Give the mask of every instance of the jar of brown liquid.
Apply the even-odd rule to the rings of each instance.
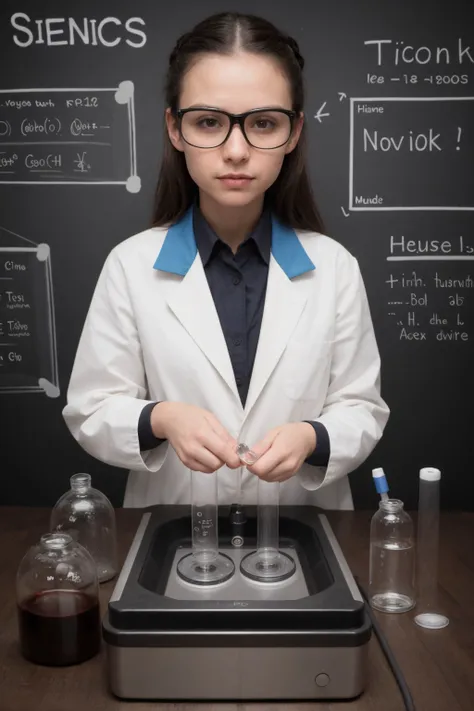
[[[96,566],[89,552],[66,533],[49,533],[42,536],[38,544],[30,548],[22,560],[17,573],[16,586],[20,646],[23,656],[34,663],[53,666],[62,666],[80,663],[94,656],[99,651],[101,638],[100,612]]]

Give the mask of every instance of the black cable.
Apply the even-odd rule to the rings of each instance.
[[[376,636],[390,667],[397,683],[404,701],[405,708],[409,711],[417,711],[408,686],[403,674],[389,645],[384,635],[377,619],[370,605],[367,594],[356,578],[355,579],[358,587],[365,601],[365,606],[373,627]]]

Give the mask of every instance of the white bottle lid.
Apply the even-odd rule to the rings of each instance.
[[[375,478],[384,477],[385,475],[383,468],[379,468],[381,467],[377,468],[374,468],[372,471],[372,477]]]
[[[441,477],[441,472],[439,469],[431,467],[425,467],[420,470],[419,476],[422,480],[431,482],[435,481],[439,481]]]
[[[414,620],[416,624],[422,627],[435,630],[445,628],[449,623],[449,619],[444,615],[437,613],[422,613],[415,616]]]

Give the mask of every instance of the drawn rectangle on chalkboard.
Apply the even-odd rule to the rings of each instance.
[[[0,89],[0,184],[37,185],[124,185],[129,192],[139,192],[141,185],[137,174],[134,93],[134,83],[125,80],[116,88],[102,88]]]
[[[56,397],[60,394],[59,387],[54,306],[50,252],[48,244],[31,245],[33,246],[0,246],[0,393],[43,392],[50,397]],[[15,235],[1,227],[0,234],[3,242],[6,235]]]
[[[474,211],[474,172],[471,167],[474,153],[474,97],[368,97],[350,99],[349,203],[350,211],[436,211]]]

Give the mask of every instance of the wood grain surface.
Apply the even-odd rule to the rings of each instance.
[[[113,696],[108,689],[105,667],[105,649],[93,659],[80,665],[66,668],[52,668],[37,666],[24,660],[19,652],[15,592],[15,576],[20,560],[28,548],[47,530],[50,510],[46,509],[0,507],[0,711],[169,711],[173,709],[217,711],[291,711],[309,709],[326,711],[403,711],[404,704],[391,671],[373,634],[369,648],[369,676],[366,690],[358,699],[347,702],[257,703],[171,703],[122,701]],[[377,618],[402,669],[415,701],[417,711],[474,711],[474,513],[441,513],[440,535],[439,598],[442,610],[450,619],[450,625],[440,632],[419,629],[413,621],[414,612],[398,615],[377,614]],[[352,571],[362,585],[367,585],[370,511],[342,512],[326,512]],[[122,563],[141,517],[141,510],[117,509],[117,524],[120,554]],[[115,583],[111,581],[101,586],[101,605],[104,612]]]

